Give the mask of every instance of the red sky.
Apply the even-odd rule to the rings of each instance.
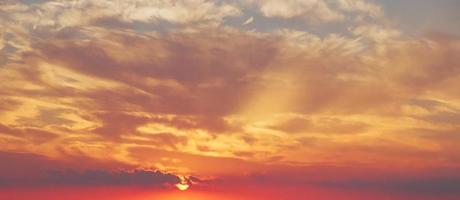
[[[104,0],[10,0],[0,2],[0,200],[105,199],[217,199],[254,200],[303,199],[326,200],[331,199],[370,200],[387,199],[447,200],[460,198],[460,58],[460,32],[456,23],[460,18],[458,1],[415,1],[343,0],[324,1],[310,0],[185,0],[163,1],[133,0],[114,1]],[[191,186],[185,191],[180,191],[174,186],[179,183]]]

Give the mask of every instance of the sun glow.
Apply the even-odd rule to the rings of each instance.
[[[183,191],[187,190],[190,186],[189,183],[185,177],[181,176],[179,176],[180,180],[180,182],[179,183],[175,185],[179,190]]]
[[[179,190],[184,191],[188,189],[189,187],[190,186],[186,183],[179,183],[177,184],[176,185],[176,186]]]

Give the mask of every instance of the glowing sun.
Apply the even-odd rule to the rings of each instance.
[[[188,189],[189,187],[190,186],[186,183],[179,183],[175,185],[179,190],[184,191]]]

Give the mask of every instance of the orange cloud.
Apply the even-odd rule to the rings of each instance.
[[[135,168],[153,170],[157,169],[212,179],[225,177],[231,179],[266,172],[268,182],[297,183],[299,175],[310,178],[316,174],[329,174],[328,167],[354,166],[346,172],[366,168],[366,176],[355,184],[387,187],[389,182],[372,183],[372,169],[388,168],[383,172],[396,171],[408,172],[414,169],[455,169],[459,167],[458,138],[454,133],[459,131],[460,95],[457,87],[460,83],[459,61],[456,57],[460,52],[460,39],[454,35],[435,33],[424,35],[410,35],[393,25],[380,5],[366,1],[287,1],[283,4],[273,1],[184,1],[151,3],[144,1],[117,3],[98,1],[8,3],[1,7],[1,20],[0,117],[0,151],[35,153],[59,160],[85,159],[119,163]],[[337,169],[344,182],[329,183],[335,176],[319,177],[317,181],[329,187],[356,187],[342,169]],[[410,177],[397,184],[406,186],[423,180]],[[340,23],[339,30],[315,31],[335,23]],[[438,182],[446,184],[443,176],[436,176],[428,185]],[[315,27],[308,30],[296,26],[305,22]],[[241,26],[249,16],[254,19],[250,26]],[[419,175],[429,176],[431,171]]]
[[[30,69],[23,65],[12,66],[8,69],[16,73],[17,80],[34,86],[27,90],[8,85],[3,98],[15,99],[14,94],[22,96],[19,102],[25,102],[15,110],[9,111],[6,127],[18,124],[24,126],[41,125],[65,140],[73,134],[81,135],[93,132],[102,147],[114,141],[121,156],[128,146],[134,145],[172,148],[185,152],[201,155],[248,157],[262,161],[271,159],[267,155],[281,156],[284,161],[298,161],[295,149],[299,152],[310,151],[317,155],[333,155],[344,147],[354,144],[359,151],[368,147],[360,147],[359,143],[366,142],[373,146],[378,139],[387,140],[389,136],[381,133],[417,128],[448,128],[437,122],[449,113],[455,118],[458,107],[454,102],[456,97],[436,88],[445,81],[454,81],[458,75],[455,69],[456,61],[448,56],[459,50],[454,43],[449,45],[439,39],[407,40],[398,37],[366,47],[378,50],[383,44],[385,51],[362,51],[363,42],[345,37],[331,36],[325,38],[298,32],[282,32],[268,36],[232,31],[206,29],[207,37],[201,37],[200,33],[177,32],[166,35],[137,36],[121,33],[101,32],[101,41],[77,41],[41,42],[33,46],[35,50],[27,54],[28,64],[37,67]],[[314,132],[316,142],[332,145],[324,149],[311,147],[283,148],[294,146]],[[429,110],[416,101],[441,101],[444,105]],[[330,162],[329,156],[314,156],[314,160],[307,159],[300,162]],[[37,96],[41,106],[26,107],[25,101]],[[438,142],[418,138],[413,148],[423,148],[422,144]],[[393,159],[380,150],[373,152],[384,162]],[[353,152],[343,163],[359,159],[359,152]],[[14,115],[22,109],[34,114],[29,117]],[[55,99],[53,103],[63,108],[50,110],[53,105],[44,99]],[[431,113],[421,115],[414,113],[416,109]],[[407,125],[392,124],[401,120],[407,121]],[[351,137],[339,133],[355,133]],[[251,137],[252,142],[241,139]],[[398,45],[388,46],[392,41]],[[124,161],[131,160],[125,156]],[[430,91],[436,91],[436,96]]]

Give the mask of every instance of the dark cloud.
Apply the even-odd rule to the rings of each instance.
[[[343,181],[331,182],[315,183],[324,187],[328,187],[344,189],[359,190],[371,190],[388,193],[409,194],[425,197],[427,195],[431,196],[446,197],[452,197],[460,195],[460,177],[436,177],[432,178],[405,178],[395,179],[395,178],[387,180],[355,180]]]
[[[287,167],[283,169],[274,170],[268,169],[263,172],[255,173],[245,176],[233,177],[231,176],[220,179],[214,180],[213,184],[220,185],[237,185],[243,183],[249,185],[262,185],[265,187],[294,187],[303,190],[307,190],[312,187],[324,189],[329,192],[336,191],[341,191],[356,192],[361,195],[370,192],[384,194],[388,194],[389,196],[412,198],[417,199],[423,197],[436,197],[441,199],[454,197],[460,195],[460,175],[457,168],[451,168],[435,169],[415,167],[412,172],[402,171],[395,169],[390,169],[376,168],[361,166],[324,166],[300,167]]]
[[[180,179],[178,176],[158,171],[147,171],[143,170],[125,171],[87,170],[86,170],[84,171],[52,171],[48,172],[48,175],[41,180],[37,180],[35,184],[44,185],[63,185],[70,186],[74,185],[89,186],[156,186],[164,187],[179,183]]]
[[[59,187],[68,186],[143,186],[166,187],[180,182],[180,178],[174,174],[159,172],[161,171],[139,170],[141,169],[130,170],[116,169],[115,166],[122,167],[123,165],[114,163],[96,164],[100,161],[84,158],[85,165],[76,165],[76,159],[70,162],[54,160],[46,157],[32,154],[18,153],[12,153],[2,152],[0,155],[0,186],[61,186]],[[92,167],[89,166],[90,162],[94,164]],[[129,166],[123,166],[126,168]]]

